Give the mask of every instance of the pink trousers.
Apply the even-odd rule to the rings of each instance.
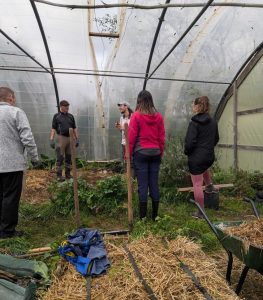
[[[198,202],[202,209],[203,207],[204,209],[204,196],[202,186],[204,181],[206,186],[212,183],[211,176],[209,169],[204,172],[204,173],[197,175],[192,175],[191,173],[191,179],[193,184],[194,194],[194,198],[196,202]]]

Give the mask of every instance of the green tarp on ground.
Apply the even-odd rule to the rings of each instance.
[[[40,261],[21,259],[15,258],[9,255],[0,254],[0,270],[10,273],[21,279],[26,278],[28,279],[33,278],[40,280],[42,283],[46,284],[49,278],[48,273],[48,269],[45,263]],[[19,285],[11,282],[4,279],[0,279],[0,300],[35,300],[36,285],[34,282],[30,282],[26,288],[22,287]]]
[[[0,270],[2,270],[10,273],[17,276],[18,277],[31,277],[35,278],[40,279],[42,278],[44,282],[47,282],[49,277],[48,276],[48,269],[45,263],[44,263],[40,261],[21,259],[15,258],[9,255],[6,255],[0,254]]]
[[[3,300],[35,300],[36,285],[37,284],[31,283],[26,287],[28,288],[24,288],[18,285],[3,279],[0,279],[0,299]]]

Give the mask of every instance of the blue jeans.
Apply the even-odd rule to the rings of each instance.
[[[144,202],[147,203],[148,191],[149,190],[150,196],[154,202],[159,202],[160,195],[159,192],[158,179],[161,160],[160,155],[154,156],[150,156],[135,152],[133,156],[133,160],[135,172],[137,178],[138,186],[138,193],[140,202]]]

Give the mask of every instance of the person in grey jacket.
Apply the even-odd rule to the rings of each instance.
[[[16,231],[16,227],[18,222],[18,213],[19,203],[22,191],[23,173],[27,166],[26,152],[31,158],[32,164],[35,165],[38,161],[38,154],[37,149],[26,114],[23,110],[14,106],[16,102],[14,91],[7,87],[0,87],[0,141],[1,145],[0,150],[0,238],[8,238],[22,235],[22,232]]]

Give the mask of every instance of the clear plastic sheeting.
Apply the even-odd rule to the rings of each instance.
[[[80,146],[77,154],[82,158],[93,160],[121,158],[120,134],[113,126],[120,117],[117,106],[118,101],[127,99],[135,109],[137,95],[143,87],[147,65],[154,37],[162,9],[136,9],[120,7],[105,9],[71,9],[35,2],[45,35],[54,69],[50,68],[50,63],[36,17],[30,1],[26,0],[0,0],[0,29],[12,39],[38,62],[55,75],[59,96],[57,100],[52,75],[27,56],[2,34],[0,34],[0,86],[8,86],[16,91],[19,106],[25,110],[30,120],[40,153],[52,155],[53,151],[49,149],[48,138],[53,114],[57,111],[57,101],[65,99],[71,103],[70,110],[75,116],[80,134]],[[167,133],[183,137],[191,114],[191,101],[197,97],[205,94],[211,99],[212,111],[215,111],[219,101],[243,63],[262,41],[263,24],[260,12],[263,8],[220,6],[210,6],[194,25],[170,55],[152,75],[154,70],[181,37],[202,9],[200,3],[205,5],[208,1],[196,0],[185,0],[179,1],[171,0],[170,4],[182,4],[182,7],[174,7],[168,8],[157,39],[152,59],[146,88],[152,92],[156,106],[164,115]],[[118,4],[155,5],[164,4],[166,1],[120,0],[91,1],[79,0],[53,0],[59,4],[78,5]],[[227,143],[233,138],[227,124],[232,110],[226,108],[221,122],[223,130],[229,130],[228,136],[222,135],[222,143]],[[117,35],[112,37],[91,36],[91,33],[111,33]],[[220,0],[213,3],[244,3],[244,1]],[[239,103],[245,108],[246,95]],[[260,73],[255,75],[254,81],[261,80]],[[262,4],[261,0],[254,0],[249,3]],[[183,7],[192,3],[192,7]]]

